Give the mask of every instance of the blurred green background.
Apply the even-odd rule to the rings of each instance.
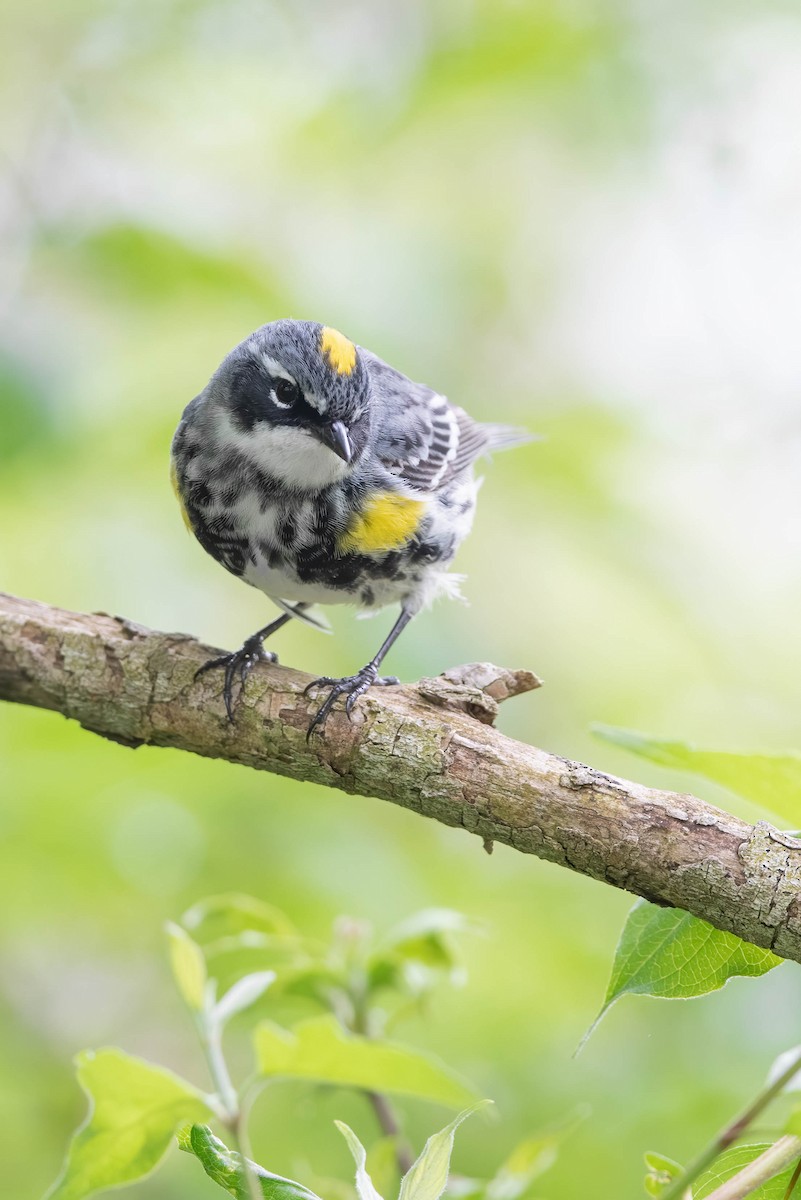
[[[471,607],[441,603],[403,636],[389,667],[409,679],[477,658],[537,670],[547,687],[507,705],[500,722],[507,733],[611,771],[682,788],[685,782],[592,740],[593,719],[732,748],[799,746],[801,554],[798,313],[801,301],[800,18],[796,4],[628,0],[265,2],[261,0],[52,0],[4,7],[0,54],[0,587],[69,608],[107,611],[232,648],[269,616],[269,603],[222,572],[186,534],[167,484],[168,444],[180,413],[229,349],[256,326],[283,314],[328,322],[483,418],[528,425],[546,438],[489,463],[474,534],[457,559]],[[337,913],[368,917],[380,929],[425,905],[449,905],[486,922],[490,935],[465,943],[469,983],[402,1032],[436,1051],[498,1101],[499,1125],[475,1124],[456,1148],[457,1170],[489,1174],[520,1136],[588,1101],[593,1110],[537,1193],[548,1198],[640,1195],[644,1149],[684,1158],[757,1087],[775,1053],[799,1040],[800,985],[794,966],[689,1004],[623,1000],[576,1060],[570,1055],[598,1008],[629,897],[500,847],[488,858],[476,840],[382,804],[161,750],[130,751],[92,737],[51,714],[5,707],[0,714],[0,1120],[6,1196],[36,1198],[55,1175],[70,1131],[85,1111],[69,1063],[78,1048],[113,1043],[207,1082],[164,961],[162,923],[201,896],[236,887],[282,906],[309,933],[324,937]],[[359,1099],[294,1087],[270,1090],[253,1113],[254,1153],[273,1170],[351,1176],[347,1153],[330,1122],[343,1116],[369,1140],[373,1117]],[[281,633],[281,660],[313,672],[347,673],[368,659],[389,624],[330,609],[336,640],[300,626]],[[162,1174],[129,1190],[134,1199],[213,1196],[215,1187],[175,1154]],[[407,1125],[418,1145],[445,1114],[406,1104]],[[708,788],[702,793],[752,817],[758,814]]]

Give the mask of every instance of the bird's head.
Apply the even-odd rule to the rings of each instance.
[[[228,355],[206,389],[229,435],[243,451],[263,469],[290,488],[301,491],[326,486],[347,474],[362,456],[370,433],[370,378],[356,346],[337,330],[312,322],[280,320],[262,326]]]

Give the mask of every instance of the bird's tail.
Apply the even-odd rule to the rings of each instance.
[[[541,435],[534,434],[524,428],[495,424],[484,424],[483,429],[487,435],[486,452],[491,453],[496,450],[504,450],[533,441],[541,440]]]

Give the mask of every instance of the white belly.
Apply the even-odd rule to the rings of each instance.
[[[350,604],[364,607],[358,588],[351,590],[327,586],[319,582],[302,582],[292,572],[278,567],[270,567],[262,555],[257,555],[256,564],[248,563],[243,577],[246,582],[265,593],[268,597],[293,602],[304,602],[310,604]],[[409,581],[369,579],[369,585],[374,597],[374,603],[369,607],[378,608],[400,601],[409,591]]]

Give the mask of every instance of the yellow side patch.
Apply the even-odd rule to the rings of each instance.
[[[355,552],[365,553],[394,550],[409,541],[419,526],[426,505],[425,501],[412,499],[393,493],[380,493],[369,501],[363,511],[356,515],[339,541],[338,548],[342,553]]]
[[[180,491],[177,474],[177,468],[174,459],[171,463],[170,476],[171,484],[180,508],[182,519],[188,531],[193,533],[193,528],[183,499]]]
[[[356,361],[356,348],[353,343],[337,330],[327,326],[322,328],[320,336],[320,350],[331,368],[340,375],[350,375],[354,368]]]

